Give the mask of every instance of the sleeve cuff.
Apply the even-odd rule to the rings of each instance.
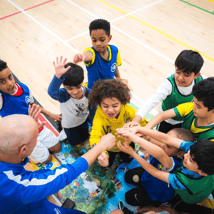
[[[56,79],[64,81],[65,79],[65,77],[63,75],[59,78],[55,76],[57,75],[54,75],[54,78],[58,78]]]
[[[173,107],[174,113],[175,111],[176,116],[180,116],[180,114],[176,106],[174,109]]]
[[[170,172],[173,171],[174,167],[175,167],[175,163],[173,157],[171,157],[172,161],[172,165],[169,169],[168,168],[166,172]]]
[[[182,142],[180,146],[180,149],[187,153],[190,149],[193,144],[194,146],[194,143],[193,142],[183,141]]]

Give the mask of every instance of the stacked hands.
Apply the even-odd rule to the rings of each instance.
[[[128,123],[127,126],[122,128],[118,128],[117,131],[116,135],[119,137],[124,139],[125,141],[122,145],[121,141],[119,141],[116,143],[116,139],[114,135],[110,133],[108,134],[107,135],[107,136],[111,136],[111,142],[112,147],[111,148],[109,144],[109,149],[113,148],[117,143],[118,148],[122,151],[132,156],[134,150],[128,143],[131,141],[135,141],[136,136],[139,137],[139,136],[142,137],[146,138],[146,136],[143,136],[142,133],[138,133],[140,127],[142,128],[138,123],[134,123],[130,127]],[[106,167],[109,165],[108,155],[104,152],[103,151],[99,157],[98,155],[98,161],[101,166]],[[102,141],[102,138],[101,139]]]

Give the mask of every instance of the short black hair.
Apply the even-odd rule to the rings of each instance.
[[[197,163],[199,170],[209,175],[213,175],[214,173],[214,142],[207,140],[200,140],[193,145],[190,150],[190,154],[193,161]]]
[[[108,36],[110,36],[110,22],[106,21],[108,20],[101,19],[97,19],[93,21],[92,21],[89,26],[89,31],[91,36],[91,32],[92,30],[103,29]]]
[[[7,63],[4,61],[0,59],[0,71],[1,71],[7,68]]]
[[[184,73],[188,73],[187,74],[194,72],[195,75],[197,75],[200,71],[203,65],[204,61],[202,57],[197,51],[187,50],[183,50],[177,57],[175,61],[175,66]]]
[[[82,83],[84,79],[84,71],[81,66],[77,65],[73,63],[70,62],[66,64],[65,67],[66,69],[69,65],[70,66],[72,67],[64,74],[63,75],[65,79],[63,82],[63,85],[70,86],[74,86],[76,87]]]
[[[209,111],[213,109],[214,109],[214,77],[209,77],[209,78],[202,80],[195,84],[193,87],[192,93],[195,98],[197,98],[198,101],[202,101],[204,106],[208,108],[208,112]]]
[[[184,128],[175,128],[173,129],[172,129],[175,133],[178,138],[183,140],[185,141],[194,142],[194,138],[192,133],[188,130]]]
[[[100,80],[96,81],[89,94],[88,98],[91,109],[92,108],[97,105],[101,105],[101,102],[106,98],[116,98],[123,104],[129,103],[131,98],[130,90],[127,84],[122,81],[123,80],[115,79],[103,79],[105,80]]]

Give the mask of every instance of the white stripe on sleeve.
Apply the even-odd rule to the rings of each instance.
[[[60,168],[62,169],[57,169],[54,175],[50,175],[45,179],[41,179],[33,178],[31,181],[27,179],[21,181],[22,177],[21,175],[14,175],[12,170],[8,171],[4,171],[4,172],[10,180],[14,181],[19,184],[26,186],[24,187],[33,186],[38,186],[46,184],[51,182],[57,177],[63,174],[69,170],[65,168]]]

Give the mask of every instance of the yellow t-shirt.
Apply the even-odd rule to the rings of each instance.
[[[120,138],[115,135],[116,131],[117,128],[121,128],[125,125],[124,124],[133,120],[135,115],[137,111],[132,107],[127,104],[125,105],[121,105],[120,112],[118,118],[110,118],[105,115],[99,105],[97,109],[93,120],[93,124],[90,137],[90,144],[91,148],[94,144],[98,144],[102,136],[111,133],[116,137],[116,142],[121,141],[122,144],[124,141],[124,139]],[[116,146],[114,147],[110,150],[108,151],[115,152],[120,152],[121,150]],[[145,117],[140,123],[141,127],[142,125],[143,127],[147,125],[147,120],[146,122]]]

